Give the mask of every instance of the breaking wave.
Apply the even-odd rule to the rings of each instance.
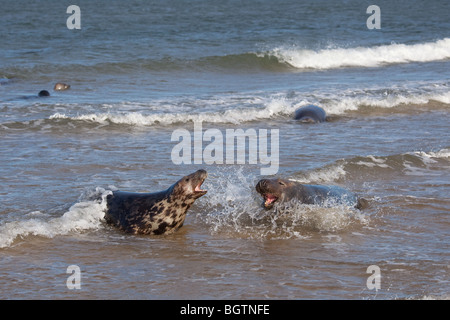
[[[48,214],[37,211],[29,213],[22,219],[15,221],[10,221],[5,223],[0,226],[0,248],[9,247],[18,239],[22,239],[28,236],[40,236],[50,238],[60,235],[65,235],[74,232],[80,232],[88,230],[100,229],[106,207],[106,196],[111,192],[101,188],[97,188],[89,192],[81,197],[80,201],[71,206],[62,216],[54,217]]]
[[[253,72],[258,71],[281,72],[308,70],[321,70],[350,67],[377,67],[394,64],[437,61],[450,59],[450,38],[445,38],[432,42],[409,44],[392,44],[367,47],[344,48],[340,47],[315,50],[293,46],[283,46],[260,52],[250,52],[230,54],[222,56],[186,57],[178,58],[166,57],[158,59],[139,59],[93,63],[88,65],[80,64],[61,64],[49,63],[27,66],[16,66],[0,69],[0,77],[28,79],[40,75],[52,73],[64,75],[76,71],[81,74],[134,74],[138,72],[177,72],[185,70],[196,72],[208,71],[217,72]]]
[[[136,106],[130,103],[110,106],[109,111],[92,113],[92,112],[83,113],[82,106],[78,107],[76,115],[69,112],[57,112],[44,119],[29,120],[24,122],[12,122],[0,124],[1,129],[49,128],[60,123],[66,125],[68,121],[75,125],[84,124],[99,127],[111,125],[122,125],[143,127],[148,126],[199,122],[223,124],[223,123],[238,124],[269,119],[274,120],[278,119],[283,120],[292,116],[297,108],[313,103],[322,106],[326,111],[328,115],[342,115],[347,112],[364,110],[364,115],[370,115],[372,110],[393,109],[399,112],[410,112],[412,108],[396,108],[407,105],[419,105],[423,108],[440,108],[447,109],[450,102],[450,91],[444,90],[432,93],[419,92],[415,93],[397,92],[389,92],[381,90],[343,92],[340,97],[335,96],[328,98],[314,95],[291,98],[281,95],[276,95],[268,97],[250,97],[243,99],[241,106],[236,106],[237,97],[226,99],[218,97],[214,100],[208,101],[193,101],[188,108],[175,100],[169,107],[167,102],[161,103],[161,107],[153,104]],[[74,109],[74,105],[67,108]],[[126,111],[132,109],[136,111]]]
[[[413,44],[394,44],[371,47],[341,48],[337,48],[325,49],[317,51],[293,48],[287,48],[283,47],[274,49],[271,54],[281,61],[297,69],[318,69],[320,70],[347,67],[377,67],[391,64],[395,64],[417,62],[426,62],[450,59],[450,37],[433,42]]]
[[[323,167],[310,171],[297,173],[292,180],[302,183],[333,183],[345,181],[354,181],[360,179],[367,180],[369,176],[377,177],[381,179],[392,177],[393,174],[400,175],[423,175],[430,174],[429,170],[433,170],[434,168],[441,169],[444,167],[450,168],[450,148],[444,148],[437,151],[417,151],[385,156],[373,156],[375,155],[359,156],[348,159],[341,159]]]
[[[194,111],[167,113],[156,112],[150,114],[144,111],[91,113],[72,115],[64,113],[55,113],[48,118],[51,120],[63,119],[96,123],[103,125],[114,124],[134,125],[138,126],[167,125],[192,122],[225,123],[238,124],[248,122],[270,119],[291,117],[297,108],[313,103],[322,106],[329,115],[342,115],[349,111],[356,111],[363,107],[392,109],[401,106],[415,104],[426,105],[435,102],[445,105],[450,104],[450,91],[434,93],[419,93],[410,95],[402,93],[365,92],[345,94],[341,97],[337,97],[329,99],[317,97],[294,99],[279,96],[262,99],[255,98],[253,102],[243,103],[242,108],[231,105],[224,111],[206,111],[202,112]],[[226,101],[224,107],[228,107]]]

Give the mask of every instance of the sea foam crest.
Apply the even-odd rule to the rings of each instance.
[[[268,101],[257,107],[245,107],[215,112],[214,111],[202,112],[158,113],[146,114],[142,112],[130,112],[114,113],[110,112],[104,113],[94,113],[72,116],[61,113],[56,113],[50,116],[49,119],[67,119],[93,122],[103,124],[113,123],[118,124],[149,126],[157,124],[166,125],[177,123],[195,122],[222,123],[227,123],[238,124],[244,121],[253,121],[270,118],[274,116],[291,115],[295,110],[299,103],[293,103],[283,98],[275,98]]]
[[[450,104],[450,91],[436,92],[409,92],[406,88],[405,90],[397,93],[389,93],[386,91],[375,94],[367,90],[363,90],[348,92],[343,92],[341,97],[333,97],[326,102],[323,107],[325,108],[328,113],[337,115],[345,113],[347,111],[352,111],[356,110],[361,106],[367,106],[381,108],[393,108],[402,105],[414,104],[415,105],[423,105],[435,101],[446,104]]]
[[[414,44],[394,44],[371,47],[339,48],[325,49],[317,51],[283,47],[272,50],[271,54],[278,58],[282,62],[286,63],[296,68],[303,69],[328,69],[346,67],[376,67],[389,64],[393,64],[415,62],[427,62],[448,59],[450,58],[450,38],[445,38],[434,42]]]
[[[328,92],[310,92],[306,95],[300,94],[279,93],[264,97],[257,94],[253,96],[217,96],[207,99],[195,99],[191,101],[153,101],[149,104],[136,105],[125,103],[109,106],[110,111],[93,113],[91,109],[87,109],[84,114],[79,111],[74,115],[64,112],[56,112],[49,117],[50,120],[64,120],[79,121],[106,126],[111,124],[140,126],[169,125],[179,123],[200,122],[221,124],[226,123],[237,124],[261,120],[291,117],[297,108],[310,104],[320,105],[330,115],[341,115],[349,111],[358,110],[361,106],[381,108],[393,108],[407,104],[423,105],[436,101],[445,105],[450,103],[450,91],[447,83],[431,86],[418,86],[413,84],[413,87],[404,86],[396,88],[374,88],[339,90]]]
[[[433,151],[428,152],[420,151],[414,153],[423,158],[438,158],[443,159],[450,158],[450,150],[449,148],[445,148],[435,152]]]
[[[100,228],[106,206],[106,196],[112,192],[101,188],[97,188],[87,197],[83,196],[84,200],[83,199],[71,206],[62,216],[53,218],[46,214],[38,212],[32,212],[27,215],[28,219],[8,222],[0,226],[0,248],[9,247],[16,239],[26,237],[31,235],[52,238],[58,235],[65,235],[71,233]],[[92,198],[98,198],[93,201]]]

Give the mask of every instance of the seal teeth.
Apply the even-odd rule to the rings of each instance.
[[[265,201],[264,205],[267,206],[271,206],[274,202],[278,200],[278,198],[277,197],[270,194],[266,194],[265,196],[264,194]]]

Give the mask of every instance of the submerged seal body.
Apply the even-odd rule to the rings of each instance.
[[[279,179],[264,179],[259,181],[256,186],[256,191],[262,195],[264,199],[264,207],[268,209],[272,208],[275,203],[280,203],[295,200],[305,204],[312,204],[323,205],[326,203],[331,203],[342,204],[355,207],[361,210],[366,204],[366,200],[358,198],[355,194],[343,188],[336,186],[306,185],[293,181],[277,178]]]
[[[326,120],[326,113],[324,109],[315,105],[307,105],[296,110],[295,112],[294,119],[306,123],[316,123],[325,122]]]
[[[207,176],[206,170],[199,170],[194,173],[187,175],[171,186],[167,190],[153,193],[139,193],[116,191],[112,194],[107,196],[107,210],[105,216],[106,222],[117,227],[125,232],[135,234],[169,234],[176,231],[183,225],[187,211],[194,202],[194,201],[207,193],[207,191],[200,188]]]
[[[59,83],[61,82],[57,83],[56,83],[54,87],[54,91],[62,91],[66,90],[70,88],[70,85],[63,83]]]

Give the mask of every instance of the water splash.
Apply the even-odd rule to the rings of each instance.
[[[196,223],[204,224],[212,234],[226,235],[230,237],[257,239],[288,239],[292,238],[301,239],[308,238],[313,232],[338,232],[354,225],[364,225],[368,223],[368,217],[358,210],[347,206],[330,201],[320,206],[302,204],[295,201],[276,205],[273,210],[265,210],[262,205],[263,200],[254,188],[259,177],[244,172],[242,167],[233,174],[230,174],[229,170],[221,170],[210,174],[208,189],[208,195],[200,206],[200,211],[196,216]]]
[[[9,247],[18,239],[23,239],[31,235],[52,238],[59,235],[65,235],[74,232],[80,232],[88,230],[93,230],[101,228],[103,218],[106,207],[106,197],[111,191],[100,188],[85,191],[77,203],[70,207],[68,211],[61,216],[55,217],[39,212],[33,212],[27,215],[25,220],[21,220],[8,222],[0,226],[0,248]]]

